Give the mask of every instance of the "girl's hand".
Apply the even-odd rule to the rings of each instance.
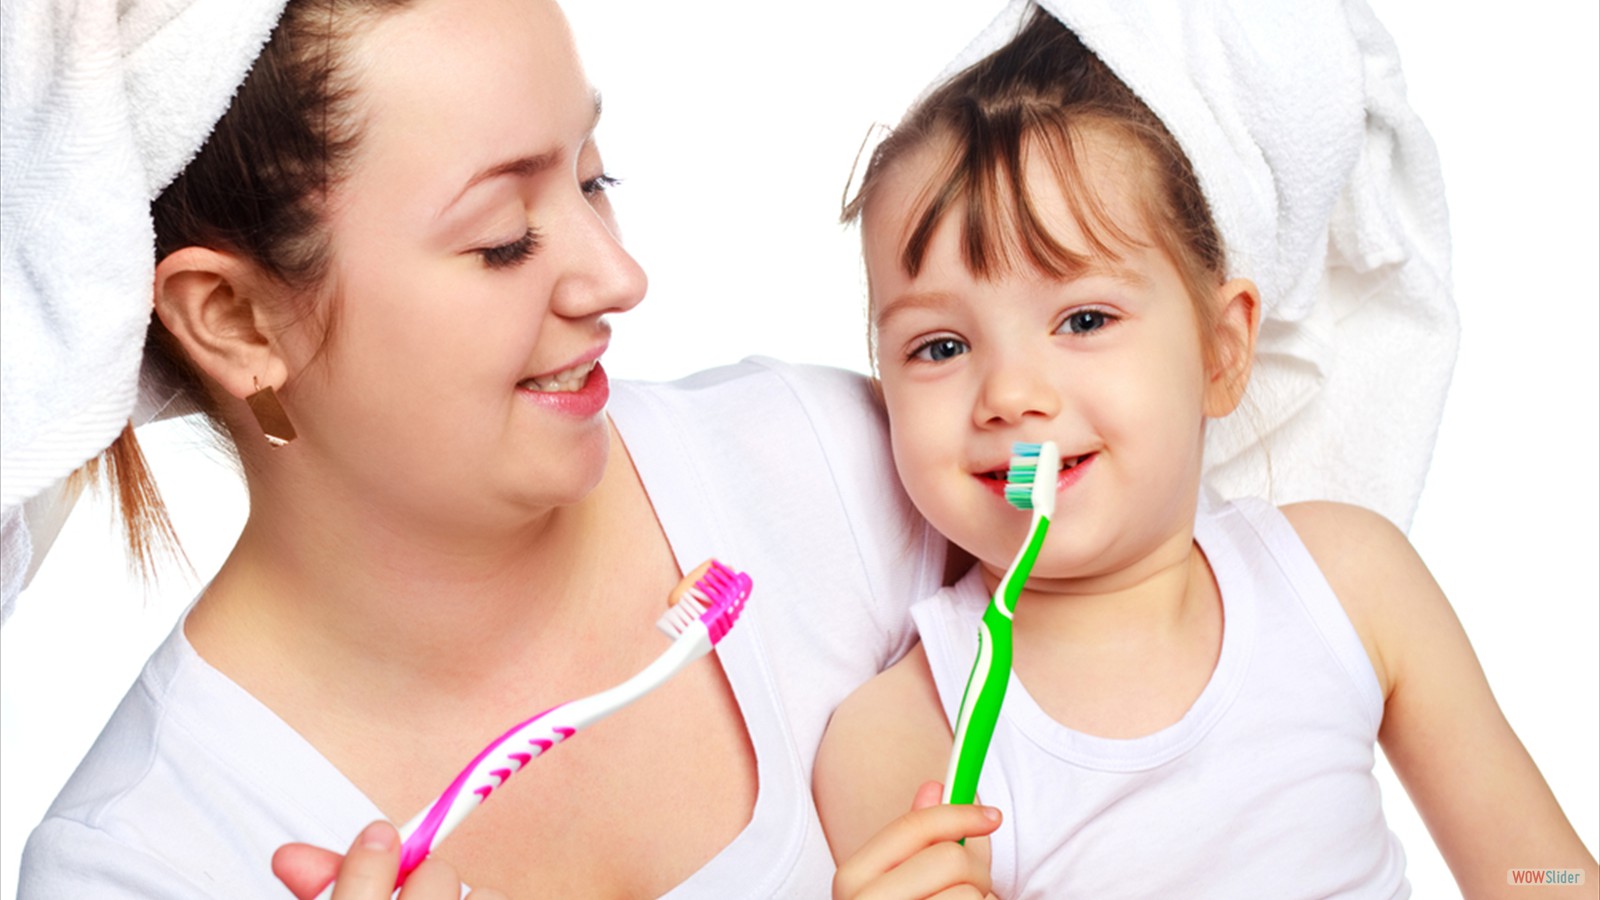
[[[956,843],[963,839],[988,835],[1001,824],[998,809],[975,805],[946,805],[941,803],[942,785],[931,781],[920,786],[910,811],[887,825],[840,866],[833,881],[834,900],[911,900],[915,898],[995,900],[990,888],[989,859],[986,842]]]
[[[391,824],[379,820],[365,828],[344,856],[308,844],[291,843],[279,848],[272,858],[272,871],[299,900],[313,900],[333,882],[332,900],[388,900],[394,893],[393,886],[399,870],[399,835]],[[451,865],[443,860],[430,858],[412,872],[399,896],[400,900],[460,900],[462,883]],[[505,900],[505,895],[495,891],[483,889],[470,892],[469,900]]]

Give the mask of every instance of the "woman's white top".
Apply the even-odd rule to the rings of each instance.
[[[1343,608],[1292,527],[1275,507],[1256,499],[1223,503],[1202,497],[1194,537],[1211,565],[1222,597],[1224,628],[1219,658],[1201,695],[1179,721],[1143,738],[1111,739],[1077,732],[1050,718],[1013,673],[978,788],[980,799],[1003,810],[1003,826],[991,837],[993,885],[1006,900],[1073,897],[1296,898],[1400,898],[1409,896],[1402,849],[1384,819],[1372,765],[1384,705],[1371,663]],[[954,722],[976,649],[977,620],[990,599],[976,571],[915,606],[913,613],[946,714]]]
[[[755,359],[665,385],[616,382],[610,410],[683,571],[714,555],[750,573],[757,585],[740,623],[716,650],[744,717],[756,758],[759,787],[751,822],[720,854],[666,896],[673,898],[827,897],[834,867],[811,800],[810,779],[815,753],[831,711],[853,689],[903,654],[912,641],[907,606],[938,588],[945,544],[920,521],[899,489],[888,453],[885,424],[864,377],[841,371]],[[262,703],[200,658],[185,638],[181,622],[155,654],[25,847],[19,891],[20,898],[235,898],[287,896],[269,868],[275,848],[300,840],[342,851],[381,811],[323,756]],[[529,712],[507,709],[508,726]]]

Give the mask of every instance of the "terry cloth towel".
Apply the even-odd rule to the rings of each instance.
[[[0,340],[0,506],[5,544],[4,607],[9,609],[29,557],[22,507],[107,447],[130,419],[135,406],[144,338],[152,306],[154,234],[148,205],[197,153],[272,31],[285,0],[8,0],[0,8]]]
[[[1438,159],[1432,139],[1407,102],[1397,48],[1363,0],[1038,0],[1040,5],[1080,37],[1162,120],[1190,158],[1225,243],[1230,274],[1252,278],[1261,289],[1264,315],[1251,382],[1241,411],[1208,427],[1206,481],[1225,496],[1263,495],[1279,503],[1316,498],[1352,502],[1376,510],[1404,529],[1410,524],[1429,464],[1457,351],[1458,321],[1451,292],[1448,218]],[[1013,0],[940,77],[936,85],[995,50],[1015,35],[1035,3]]]

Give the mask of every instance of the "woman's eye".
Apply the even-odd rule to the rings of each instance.
[[[1115,317],[1104,311],[1093,309],[1084,309],[1075,311],[1069,314],[1058,329],[1058,333],[1069,333],[1078,334],[1098,331],[1114,321]]]
[[[495,270],[512,267],[530,258],[539,245],[539,233],[530,226],[518,240],[497,246],[484,248],[475,251],[480,257],[485,267]]]
[[[603,172],[602,174],[581,183],[581,189],[586,196],[592,196],[604,193],[611,188],[620,184],[621,180]]]
[[[933,362],[942,362],[963,354],[967,352],[968,348],[964,342],[958,339],[949,337],[942,337],[927,341],[918,346],[910,355],[913,358]]]

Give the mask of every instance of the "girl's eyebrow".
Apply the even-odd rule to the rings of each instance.
[[[874,318],[874,325],[881,330],[885,323],[897,314],[916,310],[937,309],[948,305],[951,297],[943,292],[916,292],[899,295],[881,306]]]
[[[475,186],[490,179],[505,175],[524,177],[535,175],[554,166],[562,158],[562,150],[557,147],[539,154],[520,157],[492,165],[478,172],[468,179],[459,192],[439,210],[441,215],[455,205],[469,191]],[[601,95],[596,91],[592,93],[593,114],[585,134],[584,143],[589,143],[598,124],[602,110]]]

